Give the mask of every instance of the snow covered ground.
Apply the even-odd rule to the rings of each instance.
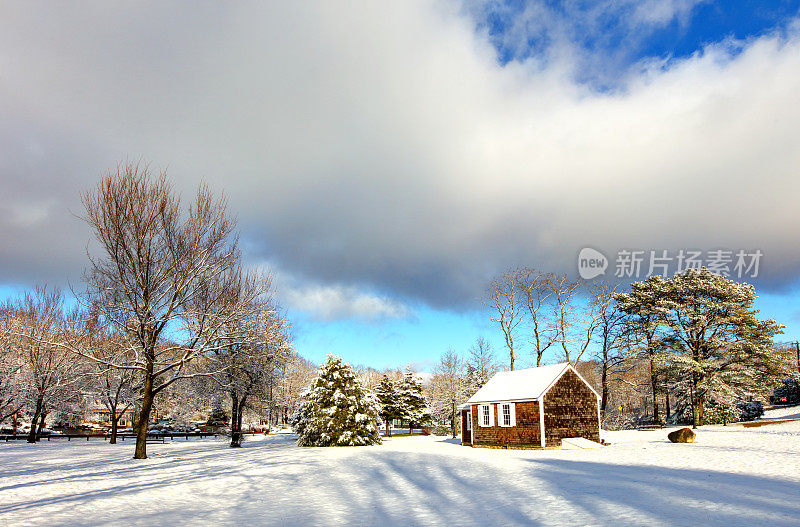
[[[184,441],[148,446],[151,459],[134,462],[131,442],[111,446],[103,442],[45,442],[34,446],[18,443],[0,443],[0,525],[192,524],[198,522],[221,524],[317,525],[322,524],[376,525],[759,525],[784,526],[800,524],[800,421],[753,428],[712,426],[700,428],[696,444],[672,444],[666,441],[667,430],[608,432],[604,436],[613,445],[599,450],[543,451],[510,451],[468,448],[438,437],[406,437],[389,439],[382,446],[339,448],[296,448],[290,435],[261,436],[247,440],[243,449],[229,449],[222,440]],[[772,412],[769,418],[800,413],[800,408]]]

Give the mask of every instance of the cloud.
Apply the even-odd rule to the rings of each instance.
[[[380,322],[392,319],[413,319],[415,315],[414,310],[408,305],[387,295],[381,295],[369,292],[367,288],[335,283],[323,285],[312,278],[298,276],[279,268],[272,262],[259,262],[255,266],[270,273],[280,304],[291,312],[304,314],[313,320],[328,322],[344,320],[353,320],[370,323]],[[388,334],[383,338],[389,338]]]
[[[202,179],[226,193],[252,260],[272,260],[277,267],[302,278],[285,301],[321,316],[397,317],[414,300],[439,308],[474,308],[490,275],[515,264],[573,273],[579,249],[590,245],[609,255],[619,249],[738,248],[763,250],[761,283],[776,288],[794,281],[800,273],[800,249],[797,244],[800,151],[796,123],[800,122],[800,40],[795,29],[738,43],[735,53],[728,44],[712,44],[691,57],[624,74],[625,91],[597,92],[573,76],[580,58],[569,43],[556,43],[546,62],[513,61],[503,66],[485,32],[475,32],[476,20],[453,3],[411,2],[201,4],[188,11],[162,4],[96,5],[85,9],[47,4],[36,10],[27,3],[5,6],[0,28],[0,169],[4,190],[0,198],[0,282],[78,281],[89,232],[71,213],[80,212],[79,194],[122,158],[143,156],[168,170],[186,196]],[[34,231],[8,211],[50,203]],[[660,24],[692,6],[677,2],[653,19],[632,13],[638,24]]]
[[[395,318],[408,318],[412,313],[410,309],[402,303],[387,297],[378,296],[365,293],[354,287],[334,286],[306,286],[298,288],[288,288],[278,292],[289,310],[303,312],[318,320],[327,321],[346,319],[353,319],[372,322]]]

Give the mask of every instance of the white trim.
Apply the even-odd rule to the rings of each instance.
[[[489,419],[490,425],[489,423],[490,428],[495,426],[495,405],[491,403],[487,406],[489,406]]]
[[[529,402],[534,402],[538,400],[537,398],[517,398],[515,399],[509,399],[485,401],[474,401],[467,403],[462,404],[459,408],[464,409],[468,408],[473,405],[478,405],[494,403],[497,404],[510,402],[514,403]]]
[[[546,394],[557,382],[570,367],[570,363],[566,363],[564,367],[561,372],[556,375],[547,387],[543,390],[539,396],[542,400]]]
[[[466,430],[470,432],[472,431],[472,413],[471,409],[467,411],[466,415],[467,419],[467,426]]]
[[[516,427],[516,420],[515,403],[510,403],[511,419],[511,425],[512,427]]]
[[[544,409],[544,398],[541,398],[538,403],[539,407],[540,429],[540,445],[543,449],[546,446],[545,437]]]
[[[603,439],[602,434],[602,425],[600,409],[600,405],[601,399],[598,397],[596,401],[597,405],[598,425],[598,435],[602,444]]]

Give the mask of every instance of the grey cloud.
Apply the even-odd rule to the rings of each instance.
[[[793,202],[800,188],[796,173],[800,155],[795,123],[800,122],[800,41],[767,36],[746,45],[742,53],[731,57],[723,47],[710,47],[703,55],[631,78],[625,95],[595,94],[569,80],[569,57],[541,69],[524,64],[497,65],[491,44],[474,32],[474,21],[446,6],[420,1],[353,5],[292,3],[206,4],[183,10],[158,4],[77,9],[47,5],[36,11],[27,3],[8,8],[0,23],[0,163],[4,191],[0,200],[1,282],[78,280],[89,232],[69,213],[81,210],[77,195],[121,159],[141,156],[168,170],[178,187],[188,194],[202,179],[227,195],[232,211],[238,215],[249,259],[273,261],[279,269],[308,281],[308,287],[377,291],[376,297],[420,300],[436,307],[474,308],[488,277],[509,266],[528,265],[572,273],[579,248],[589,245],[610,253],[620,248],[667,249],[698,247],[762,248],[764,284],[777,287],[796,280],[800,267],[794,235],[800,214]]]

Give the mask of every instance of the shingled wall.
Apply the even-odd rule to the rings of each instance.
[[[472,405],[472,420],[473,446],[515,446],[540,447],[540,430],[538,401],[520,402],[515,404],[516,422],[516,427],[502,427],[497,424],[498,416],[500,411],[499,404],[493,404],[494,408],[495,422],[493,427],[483,427],[478,425],[479,414],[477,405]]]
[[[597,397],[573,371],[567,370],[559,380],[550,389],[544,397],[545,435],[546,447],[561,447],[561,439],[571,437],[582,437],[596,442],[600,441]]]

